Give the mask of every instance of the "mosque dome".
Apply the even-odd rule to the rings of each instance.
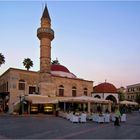
[[[55,76],[58,76],[72,78],[76,78],[76,76],[68,70],[65,66],[58,64],[52,64],[51,67],[51,74]]]
[[[95,85],[93,92],[96,93],[117,93],[117,89],[114,85],[110,83],[105,82],[100,84],[96,86]]]
[[[58,64],[52,64],[51,67],[51,71],[59,71],[63,72],[70,73],[70,72],[65,66]]]

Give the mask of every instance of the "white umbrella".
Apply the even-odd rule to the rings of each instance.
[[[135,102],[124,100],[125,101],[120,101],[120,104],[129,105],[139,105],[137,104],[139,103]]]
[[[83,102],[88,103],[86,102],[99,103],[111,103],[111,101],[109,100],[102,99],[94,98],[90,96],[79,96],[75,97],[63,97],[62,101],[61,99],[59,100],[58,98],[59,101],[72,102]]]

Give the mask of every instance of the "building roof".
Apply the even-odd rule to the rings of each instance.
[[[51,67],[51,74],[55,76],[67,77],[72,78],[76,78],[76,76],[68,70],[65,66],[58,64],[52,64]]]
[[[66,73],[68,74],[68,76],[66,75],[65,77],[66,72],[63,73],[63,77],[61,71],[59,74],[59,71],[51,71],[52,76],[54,77],[65,78],[69,79],[78,80],[89,82],[94,82],[92,81],[79,78],[77,78],[74,74],[70,73]],[[39,72],[40,71],[28,71],[23,69],[15,68],[10,68],[6,71],[1,75],[0,74],[0,79],[11,71],[14,70],[16,73],[16,71],[19,72],[17,71],[25,73],[30,73],[37,74],[38,76]]]
[[[93,92],[96,93],[117,93],[117,89],[114,85],[110,83],[105,82],[100,84],[96,86],[95,85]]]
[[[138,84],[128,85],[127,88],[130,88],[133,87],[131,88],[136,87],[140,87],[140,83],[136,83]]]
[[[47,5],[45,5],[44,11],[42,15],[42,18],[47,18],[50,22],[51,20],[48,10]]]
[[[51,71],[61,71],[70,73],[70,72],[65,66],[58,64],[52,64],[51,67]]]

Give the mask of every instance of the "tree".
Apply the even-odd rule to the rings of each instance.
[[[139,94],[137,95],[136,96],[136,102],[140,104],[140,94]]]
[[[121,101],[125,100],[126,89],[124,87],[120,87],[118,90],[118,95],[119,101]]]
[[[117,94],[119,95],[119,101],[121,101],[125,100],[125,96],[124,93],[119,92],[121,93]]]
[[[52,64],[56,64],[59,65],[60,64],[58,60],[56,60],[58,59],[54,60],[53,59]]]
[[[0,54],[0,66],[5,63],[5,58],[3,54],[1,52]]]
[[[29,71],[30,68],[33,67],[33,61],[29,58],[25,58],[23,62],[23,64],[28,71]]]

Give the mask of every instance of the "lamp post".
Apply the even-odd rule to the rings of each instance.
[[[8,104],[9,100],[9,93],[5,98],[5,102],[4,100],[5,104],[5,112],[7,113],[9,110],[9,102]]]
[[[20,102],[20,106],[19,111],[19,115],[22,115],[22,104],[21,99],[21,95],[19,96]]]
[[[25,99],[26,93],[27,89],[26,91],[27,85],[26,87],[26,82],[25,81],[21,83],[22,85],[20,90],[21,90],[19,94],[20,107],[19,108],[19,115],[22,115],[24,112],[24,107],[23,102]]]
[[[20,100],[20,108],[19,115],[22,115],[24,113],[25,109],[24,110],[25,97],[27,95],[21,95],[19,96]]]

